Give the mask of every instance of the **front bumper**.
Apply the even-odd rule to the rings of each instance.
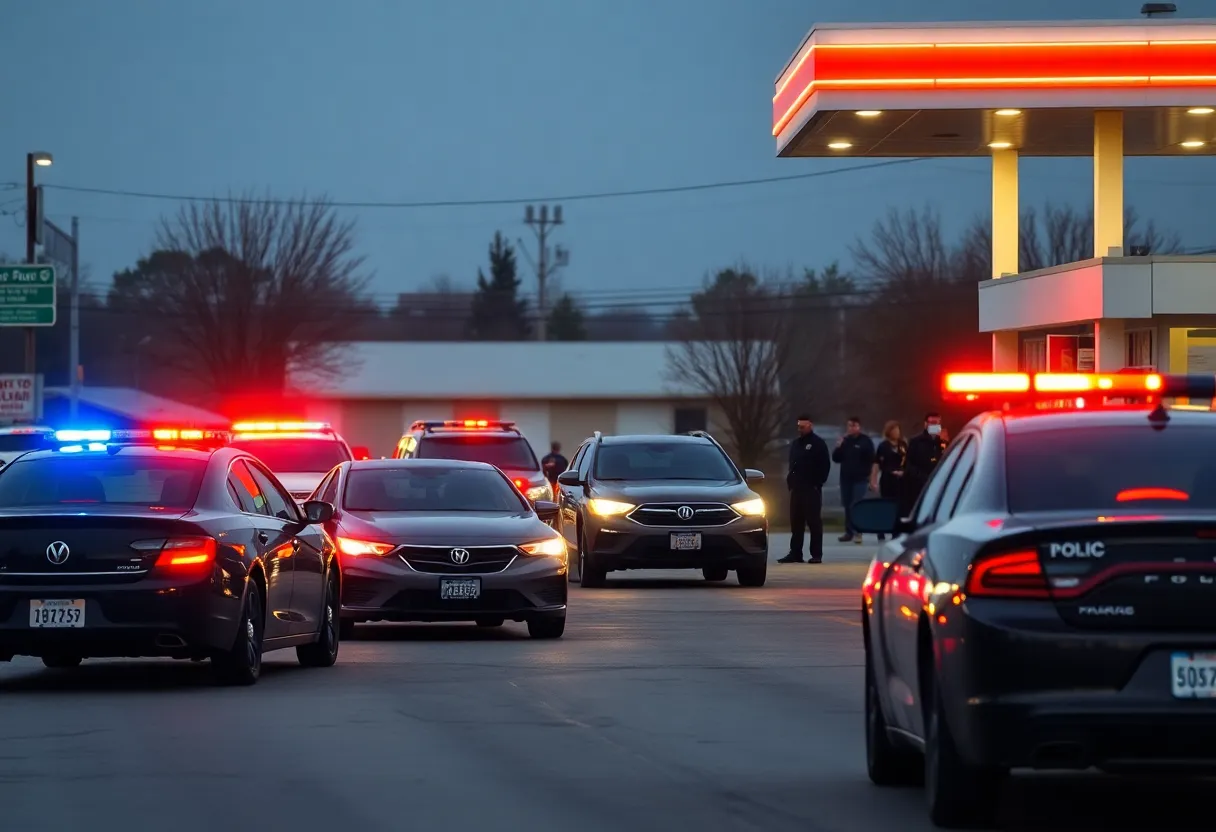
[[[721,526],[691,527],[659,526],[646,525],[622,516],[605,518],[591,515],[586,522],[586,546],[597,567],[611,571],[641,569],[756,568],[764,565],[768,558],[768,528],[764,517],[741,517]],[[672,534],[700,533],[700,548],[693,550],[673,550]]]
[[[210,576],[188,583],[148,578],[132,583],[93,585],[41,585],[0,586],[0,660],[15,656],[71,655],[86,658],[123,657],[204,657],[213,652],[230,649],[235,640],[242,602],[239,592],[229,593]],[[30,626],[31,600],[81,599],[85,602],[84,627],[38,628]]]
[[[514,621],[525,621],[547,617],[563,617],[566,612],[568,586],[566,562],[564,558],[518,555],[506,568],[496,572],[477,571],[438,573],[417,571],[396,554],[380,558],[350,558],[343,562],[342,619],[358,622],[389,621],[418,622],[472,621],[481,618],[502,618]],[[481,594],[476,599],[458,600],[441,598],[441,582],[449,579],[478,579]]]

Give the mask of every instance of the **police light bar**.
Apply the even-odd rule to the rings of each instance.
[[[445,420],[417,421],[411,426],[411,430],[422,430],[426,431],[441,430],[516,430],[516,423],[512,421],[479,419],[467,419],[463,420]]]
[[[233,423],[232,431],[239,433],[273,433],[280,432],[291,433],[328,432],[332,431],[332,426],[327,422],[304,421],[249,421]]]
[[[970,401],[997,396],[1007,399],[1057,397],[1061,394],[1084,397],[1087,393],[1101,396],[1130,398],[1185,397],[1206,399],[1216,397],[1216,375],[1137,373],[955,373],[944,376],[943,393],[948,397]]]
[[[54,431],[54,440],[64,446],[81,446],[88,445],[92,449],[103,449],[110,444],[149,444],[166,443],[215,446],[226,444],[229,438],[228,432],[224,431],[189,428],[158,428],[148,429],[113,430],[109,429],[67,429]]]

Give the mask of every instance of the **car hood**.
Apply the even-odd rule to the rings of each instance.
[[[342,513],[339,523],[343,535],[369,538],[379,541],[410,545],[514,545],[553,536],[553,530],[532,513],[478,512],[347,512]]]
[[[718,502],[730,504],[752,499],[757,496],[745,483],[726,481],[705,481],[669,480],[667,481],[621,482],[596,481],[594,489],[595,496],[624,500],[636,504],[686,502]]]
[[[323,473],[276,473],[276,476],[286,489],[294,495],[301,493],[311,494],[327,474]]]

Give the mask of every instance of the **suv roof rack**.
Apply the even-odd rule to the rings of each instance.
[[[514,421],[506,420],[466,419],[464,420],[420,420],[413,422],[408,432],[421,431],[428,433],[445,430],[456,431],[481,430],[498,430],[521,434]]]

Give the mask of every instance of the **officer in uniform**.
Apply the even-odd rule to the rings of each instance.
[[[920,494],[944,453],[946,442],[942,437],[942,427],[940,413],[930,412],[925,417],[924,430],[908,442],[900,512],[901,517],[909,516]]]
[[[823,553],[822,489],[830,475],[831,467],[830,453],[826,442],[813,431],[813,422],[808,414],[798,416],[797,425],[798,435],[791,444],[789,452],[789,469],[786,482],[790,492],[790,512],[791,534],[790,551],[778,563],[801,563],[804,533],[808,527],[810,531],[810,563],[822,563]]]

